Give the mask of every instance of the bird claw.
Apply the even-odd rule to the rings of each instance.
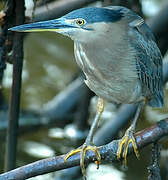
[[[140,156],[138,150],[137,144],[135,138],[133,134],[133,132],[131,128],[129,128],[126,132],[122,139],[119,142],[117,153],[117,158],[120,159],[121,157],[121,153],[124,160],[124,167],[128,166],[127,165],[127,157],[129,146],[129,144],[133,143],[132,144],[132,145],[136,156],[138,160]],[[123,153],[122,154],[122,150],[123,148]],[[124,146],[124,150],[123,147],[123,145]]]
[[[69,157],[73,156],[73,155],[78,153],[81,152],[81,149],[79,148],[76,149],[71,151],[65,155],[64,160],[64,164],[66,162]]]
[[[97,160],[95,161],[97,166],[97,170],[99,167],[99,165],[101,160],[101,156],[99,152],[97,147],[95,146],[87,145],[85,144],[81,147],[76,149],[71,151],[72,152],[67,153],[67,154],[64,159],[64,161],[65,163],[67,159],[71,156],[75,154],[80,152],[81,153],[80,156],[80,164],[83,176],[86,177],[86,173],[84,161],[85,159],[86,152],[89,150],[93,151],[95,153],[96,157]]]

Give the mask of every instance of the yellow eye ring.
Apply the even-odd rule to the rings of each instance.
[[[77,25],[81,26],[86,22],[82,19],[77,19],[76,22]]]

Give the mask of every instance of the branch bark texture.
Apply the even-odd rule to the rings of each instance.
[[[64,160],[65,155],[58,156],[41,160],[35,162],[21,167],[11,171],[4,173],[0,175],[0,180],[22,180],[39,175],[68,168],[76,166],[80,165],[79,164],[80,158],[80,154],[76,154],[68,159],[65,163]],[[148,128],[137,133],[136,133],[135,137],[137,142],[138,148],[140,149],[146,146],[159,140],[163,137],[168,135],[168,119],[165,119],[160,121],[156,124]],[[118,160],[116,155],[118,147],[118,144],[119,140],[115,140],[104,146],[99,146],[99,151],[101,155],[102,159],[102,162],[116,162],[120,161]],[[92,152],[88,151],[86,154],[85,161],[87,163],[91,162],[96,160],[95,154]],[[131,144],[129,147],[129,155],[133,150]]]

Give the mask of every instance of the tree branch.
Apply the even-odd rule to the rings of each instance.
[[[54,19],[64,15],[69,12],[76,9],[81,8],[92,3],[100,0],[68,0],[57,0],[59,1],[50,2],[52,3],[47,3],[47,7],[46,5],[39,7],[35,10],[35,16],[34,21],[41,21],[47,19]]]
[[[161,180],[160,171],[160,166],[159,164],[160,154],[161,149],[160,144],[159,146],[157,142],[155,143],[153,143],[152,148],[152,154],[151,163],[149,167],[147,168],[148,170],[148,175],[149,173],[148,177],[148,180]]]
[[[13,50],[13,74],[12,85],[10,102],[9,111],[9,115],[7,132],[5,161],[5,170],[10,170],[15,168],[16,162],[17,141],[18,127],[18,123],[20,108],[21,85],[22,79],[21,74],[22,76],[23,58],[23,34],[19,33],[14,33]],[[14,19],[16,25],[23,24],[25,19],[24,11],[24,0],[20,1],[21,0],[16,0],[12,3],[14,3],[13,12],[14,10]]]
[[[68,168],[79,165],[80,154],[77,154],[71,157],[64,163],[64,159],[65,155],[58,156],[41,160],[35,162],[21,167],[11,171],[4,173],[0,175],[0,180],[4,180],[8,179],[15,180],[22,180],[39,175]],[[135,136],[139,150],[146,146],[152,143],[157,141],[163,137],[168,135],[168,119],[165,119],[160,121],[156,124],[135,134]],[[102,146],[98,148],[102,158],[102,162],[117,162],[117,156],[116,156],[118,145],[118,141],[120,140],[115,140],[110,143],[106,145]],[[86,154],[85,159],[85,163],[95,161],[95,154],[92,152],[88,151]],[[129,155],[133,150],[131,144],[129,147]]]

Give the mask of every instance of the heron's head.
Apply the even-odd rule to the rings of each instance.
[[[52,20],[39,22],[28,24],[18,26],[10,28],[9,30],[21,32],[30,32],[49,31],[53,31],[71,37],[73,40],[81,42],[89,41],[90,37],[94,38],[95,37],[108,32],[108,26],[110,26],[112,22],[113,23],[120,21],[123,15],[120,9],[116,10],[105,8],[90,7],[86,8],[83,8],[76,10],[73,11],[60,18]]]

